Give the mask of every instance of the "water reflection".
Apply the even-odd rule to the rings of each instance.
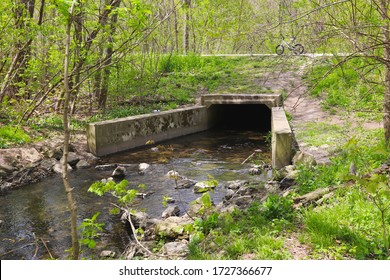
[[[146,210],[149,215],[159,217],[164,209],[162,201],[164,196],[172,196],[183,213],[190,202],[200,196],[189,189],[175,189],[175,182],[164,175],[170,170],[175,169],[182,175],[197,181],[207,180],[210,174],[221,184],[212,195],[215,203],[220,203],[226,191],[222,186],[226,181],[244,179],[264,181],[264,176],[249,176],[248,171],[249,166],[240,164],[255,150],[259,149],[266,150],[263,139],[264,135],[256,132],[218,131],[209,131],[177,139],[164,143],[158,148],[150,146],[140,149],[121,153],[100,159],[101,164],[118,163],[127,164],[127,174],[126,178],[130,183],[131,187],[135,188],[140,184],[145,184],[148,192],[153,194],[137,201],[135,207]],[[63,259],[69,255],[65,252],[71,245],[69,225],[69,213],[67,209],[67,203],[61,177],[57,175],[53,175],[42,182],[15,190],[0,198],[0,218],[3,222],[0,226],[0,259],[44,259],[52,257]],[[117,216],[109,215],[110,203],[110,196],[99,197],[87,192],[90,185],[97,180],[109,177],[112,170],[100,171],[93,169],[71,171],[69,178],[71,183],[75,190],[75,198],[77,202],[79,224],[83,218],[92,217],[94,213],[100,211],[99,222],[105,222],[105,232],[103,240],[98,247],[120,252],[124,249],[130,239]],[[143,176],[138,173],[138,165],[141,161],[151,164]]]

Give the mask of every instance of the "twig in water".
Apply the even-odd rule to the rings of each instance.
[[[245,164],[248,160],[252,158],[255,154],[263,152],[260,150],[256,150],[242,162],[241,165]]]
[[[36,236],[35,237],[35,233],[33,233],[33,235],[35,243],[35,252],[33,256],[33,258],[36,258],[36,256],[38,252],[39,247]]]
[[[48,247],[47,246],[45,241],[41,238],[40,239],[45,247],[51,259],[54,259]]]
[[[36,243],[31,243],[27,244],[18,248],[11,250],[5,253],[0,255],[0,257],[2,257],[15,251],[31,246],[35,244]]]

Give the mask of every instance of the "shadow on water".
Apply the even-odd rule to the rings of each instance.
[[[248,174],[249,164],[240,164],[255,150],[259,149],[267,151],[263,134],[257,132],[214,130],[171,140],[155,147],[146,145],[143,149],[132,150],[101,158],[99,163],[104,164],[114,163],[127,165],[127,173],[126,178],[130,183],[130,187],[137,187],[140,183],[147,186],[146,192],[152,192],[146,198],[137,200],[134,207],[147,212],[151,217],[160,217],[164,209],[162,202],[164,196],[169,196],[175,199],[182,214],[187,208],[189,203],[200,196],[189,189],[175,189],[175,182],[164,175],[170,170],[175,170],[180,174],[196,181],[207,180],[210,174],[220,183],[212,195],[215,204],[221,202],[225,194],[224,182],[235,180],[246,180],[265,182],[264,175],[252,176]],[[69,223],[69,214],[61,176],[54,175],[41,182],[15,190],[0,198],[0,259],[46,259],[50,257],[64,259],[69,255],[65,252],[71,245]],[[69,178],[75,190],[75,198],[77,202],[79,223],[85,218],[91,218],[95,212],[102,212],[97,221],[105,223],[105,232],[102,239],[99,243],[100,249],[108,249],[119,252],[123,251],[129,241],[129,238],[117,215],[109,215],[110,203],[110,196],[98,197],[86,191],[93,182],[110,176],[113,170],[101,171],[92,169],[76,170],[70,172]],[[143,162],[150,164],[144,175],[138,174],[138,165]],[[269,154],[263,152],[264,158],[269,158]]]

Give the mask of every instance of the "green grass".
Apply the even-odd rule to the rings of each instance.
[[[23,130],[15,126],[11,126],[5,125],[7,126],[1,126],[0,129],[0,148],[6,148],[9,146],[17,144],[22,144],[29,143],[31,140],[30,136]]]
[[[368,131],[361,128],[355,128],[356,135],[348,139],[345,139],[343,143],[337,146],[338,150],[336,155],[330,159],[331,163],[328,165],[311,166],[303,165],[298,166],[299,174],[297,180],[298,192],[302,194],[312,191],[318,188],[339,185],[350,179],[349,172],[350,163],[354,163],[359,174],[365,174],[378,167],[390,157],[390,150],[385,143],[383,133],[383,129],[369,130]]]
[[[367,120],[372,120],[377,121],[383,119],[383,110],[384,88],[382,80],[382,68],[369,60],[360,58],[354,58],[335,67],[339,61],[335,59],[331,60],[323,60],[307,71],[306,78],[311,88],[311,95],[323,98],[322,104],[323,108],[333,113],[339,112],[353,114]]]
[[[334,146],[335,143],[343,143],[348,140],[345,136],[347,127],[339,126],[341,125],[332,124],[325,122],[310,122],[304,124],[296,133],[297,137],[303,142],[308,144],[311,146],[315,146],[330,145]]]
[[[304,234],[313,248],[313,254],[320,258],[343,259],[379,259],[386,258],[384,245],[381,234],[381,224],[379,212],[372,203],[368,201],[365,192],[355,187],[340,189],[335,196],[325,206],[314,209],[303,210],[302,219],[304,227]]]
[[[285,247],[284,238],[280,233],[287,229],[292,227],[291,221],[293,217],[292,205],[286,202],[286,199],[275,196],[272,200],[268,200],[265,204],[254,203],[246,210],[241,211],[237,210],[231,214],[212,214],[212,226],[210,226],[210,217],[199,223],[197,228],[202,234],[196,234],[189,244],[190,251],[190,255],[189,259],[244,259],[246,255],[250,255],[250,259],[291,259],[291,254]]]

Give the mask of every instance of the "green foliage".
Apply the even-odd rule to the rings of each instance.
[[[104,223],[97,223],[96,221],[98,217],[100,214],[100,212],[98,212],[94,214],[92,218],[85,218],[79,227],[81,231],[81,237],[79,240],[80,244],[86,246],[90,249],[94,249],[96,246],[96,241],[95,241],[99,236],[99,232],[102,232],[103,230]]]
[[[275,194],[270,194],[266,200],[263,204],[264,212],[265,217],[270,220],[279,219],[291,220],[294,218],[295,214],[293,207],[293,203],[292,199],[283,197],[280,196]]]
[[[213,205],[212,198],[211,200],[210,192],[207,192],[203,193],[200,200],[202,205],[198,213],[200,214],[204,214],[207,211],[211,209],[212,209]]]
[[[369,259],[380,259],[386,257],[384,245],[381,230],[381,219],[375,210],[375,206],[367,200],[366,195],[357,188],[351,189],[341,189],[334,198],[329,201],[326,207],[317,207],[314,212],[312,208],[303,212],[303,222],[305,229],[305,233],[313,245],[314,253],[319,254],[321,258],[343,259],[344,258]]]
[[[382,68],[374,63],[370,60],[361,58],[355,58],[343,63],[338,66],[334,66],[339,62],[335,59],[332,61],[326,61],[317,65],[307,74],[307,78],[313,87],[311,93],[314,96],[323,98],[322,107],[332,112],[338,111],[355,113],[359,116],[375,120],[381,120],[382,107],[384,96],[384,86],[381,81],[382,77]]]
[[[10,145],[17,144],[22,144],[29,143],[31,140],[30,136],[20,128],[15,126],[9,126],[5,125],[7,126],[1,126],[0,129],[0,148],[6,148]]]
[[[116,197],[119,204],[121,206],[131,205],[138,194],[138,190],[134,189],[128,189],[129,182],[127,180],[123,180],[117,184],[113,181],[109,181],[105,183],[99,181],[94,183],[89,187],[88,192],[91,192],[99,196],[103,196],[104,194],[109,193],[115,197]]]
[[[212,213],[206,218],[196,220],[194,224],[192,236],[189,246],[191,254],[189,259],[239,259],[246,254],[251,254],[254,259],[287,259],[291,257],[284,247],[284,242],[282,237],[278,236],[284,230],[293,226],[290,222],[281,217],[279,221],[284,221],[284,227],[280,227],[276,219],[271,223],[269,219],[267,210],[260,203],[253,203],[247,210],[243,211],[236,210],[230,214],[226,214]],[[279,209],[284,207],[278,206]]]
[[[381,224],[383,232],[383,242],[385,246],[385,252],[389,258],[390,256],[390,250],[389,246],[390,240],[389,230],[390,218],[389,212],[390,208],[390,183],[389,174],[374,174],[368,178],[366,177],[359,179],[358,182],[360,184],[364,187],[368,194],[372,202],[379,211],[380,212]]]
[[[318,188],[339,185],[350,180],[350,166],[352,162],[355,165],[356,169],[359,174],[365,174],[378,167],[390,157],[390,151],[383,139],[383,130],[381,129],[369,131],[355,128],[356,136],[352,138],[340,147],[337,155],[330,159],[331,163],[328,165],[319,165],[315,166],[301,165],[297,167],[299,171],[297,180],[298,192],[302,194],[310,192]]]

